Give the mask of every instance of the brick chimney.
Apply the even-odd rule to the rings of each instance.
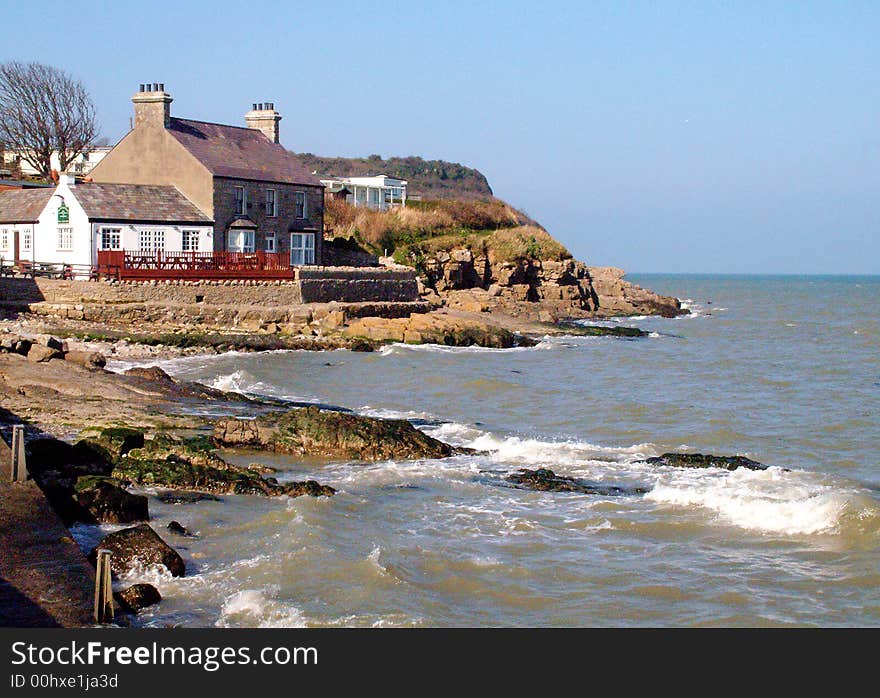
[[[139,90],[132,98],[135,108],[135,129],[143,126],[168,128],[170,124],[170,105],[173,100],[170,94],[166,93],[164,83],[139,84]]]
[[[274,103],[268,102],[266,103],[253,103],[252,110],[246,113],[245,120],[248,128],[262,131],[273,143],[280,143],[279,127],[279,123],[282,117],[274,108]]]

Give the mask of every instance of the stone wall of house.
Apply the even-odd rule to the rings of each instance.
[[[274,232],[276,239],[276,251],[289,254],[291,230],[315,229],[315,264],[323,264],[323,187],[257,182],[246,180],[215,178],[213,211],[215,224],[214,249],[221,252],[226,249],[226,232],[231,221],[236,218],[234,188],[240,186],[246,188],[247,204],[245,215],[257,224],[255,239],[256,250],[265,251],[265,232]],[[307,197],[306,219],[295,218],[295,195],[297,191],[305,192]],[[266,189],[275,189],[277,216],[271,217],[265,213]]]

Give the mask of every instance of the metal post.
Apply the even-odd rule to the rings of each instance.
[[[24,434],[24,425],[14,425],[12,433],[11,466],[11,478],[13,482],[25,482],[28,477],[28,473],[26,465]]]
[[[97,560],[95,593],[94,616],[95,622],[100,624],[113,621],[114,615],[111,574],[111,551],[102,549],[97,551]]]

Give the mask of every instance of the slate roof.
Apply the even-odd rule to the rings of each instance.
[[[71,190],[90,220],[195,223],[212,223],[211,219],[207,216],[173,186],[108,183],[97,183],[92,182],[78,184]]]
[[[0,223],[35,223],[51,197],[54,193],[54,188],[19,189],[12,189],[0,191]]]
[[[279,144],[273,143],[260,130],[171,117],[169,132],[215,176],[282,183],[321,186],[320,182],[296,156]]]

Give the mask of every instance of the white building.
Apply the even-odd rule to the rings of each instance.
[[[77,156],[68,166],[67,172],[75,175],[82,176],[86,175],[112,150],[112,146],[95,146]],[[20,150],[8,149],[3,152],[3,163],[6,167],[15,166],[19,168],[22,175],[35,177],[39,175],[36,169],[23,158]],[[50,158],[51,168],[61,173],[60,163],[57,151],[51,153]]]
[[[119,250],[153,252],[157,250],[197,252],[213,250],[213,221],[172,186],[76,182],[72,176],[62,175],[60,183],[54,188],[0,191],[0,256],[6,264],[24,262],[73,265],[77,275],[88,274],[88,268],[96,266],[98,250]]]
[[[344,197],[347,202],[357,207],[365,206],[372,209],[383,210],[399,206],[405,206],[407,195],[407,181],[382,175],[370,176],[321,179],[321,182],[330,193],[335,196]]]

